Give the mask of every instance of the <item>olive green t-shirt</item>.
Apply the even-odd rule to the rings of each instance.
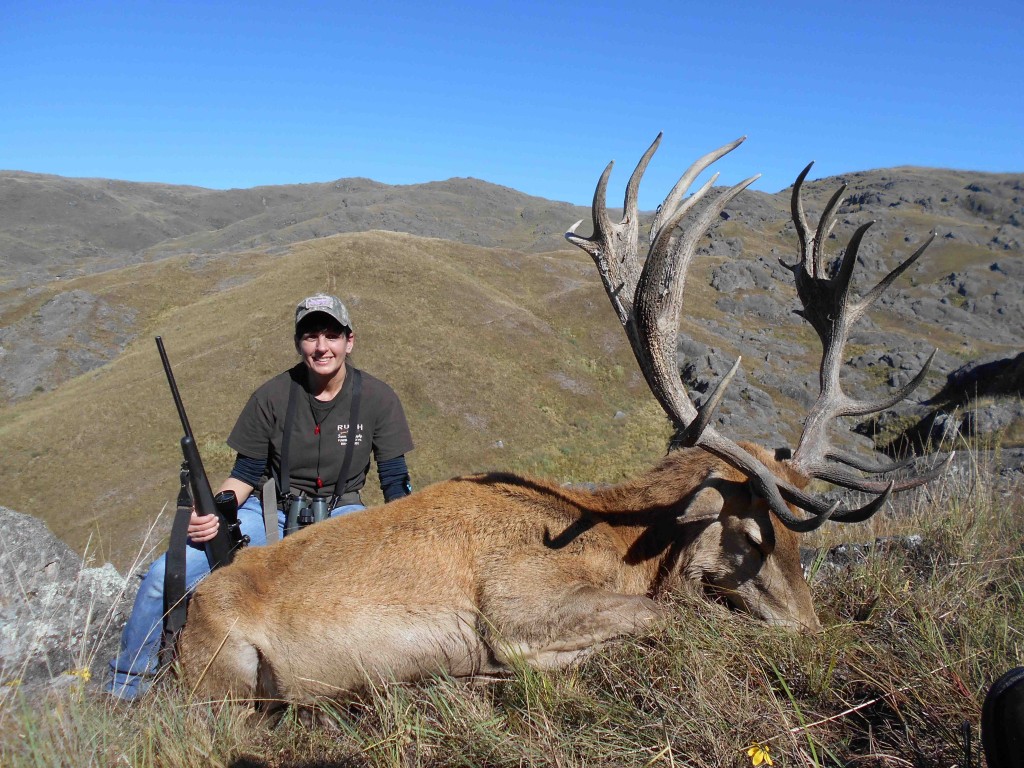
[[[269,472],[280,482],[280,466],[289,393],[293,378],[299,385],[294,420],[291,431],[289,454],[290,492],[323,496],[361,490],[369,468],[371,452],[378,463],[403,455],[414,447],[403,409],[397,395],[387,384],[363,372],[361,398],[357,424],[350,424],[354,370],[347,362],[346,378],[341,391],[329,402],[316,401],[309,392],[306,366],[301,363],[271,379],[254,392],[245,406],[227,440],[229,446],[243,456],[258,459],[266,457]],[[349,439],[354,440],[353,455],[345,487],[334,491]],[[323,484],[318,487],[318,476]]]

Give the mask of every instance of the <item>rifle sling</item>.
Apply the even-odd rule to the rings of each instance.
[[[189,474],[187,466],[183,463],[181,474],[181,484],[165,562],[163,632],[163,652],[173,656],[177,636],[186,621],[186,555],[188,527],[192,513],[192,498],[190,492]]]
[[[264,484],[262,488],[261,497],[266,535],[267,544],[276,543],[279,539],[278,516],[278,499],[276,491],[274,478],[270,477]]]
[[[285,420],[283,430],[283,442],[281,451],[280,476],[278,480],[279,492],[282,497],[287,496],[290,491],[290,468],[289,459],[291,435],[293,428],[300,387],[296,377],[292,375]]]

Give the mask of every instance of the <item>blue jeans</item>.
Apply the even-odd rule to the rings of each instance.
[[[161,646],[164,609],[163,601],[166,555],[161,555],[149,568],[138,591],[133,608],[122,634],[119,654],[110,664],[112,674],[104,689],[120,699],[132,700],[144,694],[153,683],[159,664],[158,654]],[[242,533],[250,537],[250,546],[266,545],[266,532],[261,502],[253,494],[238,510]],[[203,577],[209,574],[210,570],[204,547],[190,543],[186,548],[186,589],[189,594]],[[336,507],[329,515],[334,517],[361,509],[361,504]],[[279,510],[278,517],[279,536],[284,537],[285,514]]]

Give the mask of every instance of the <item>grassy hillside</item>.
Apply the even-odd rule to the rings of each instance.
[[[25,267],[0,288],[0,503],[41,518],[77,549],[89,542],[122,567],[136,551],[150,520],[176,495],[179,428],[151,337],[163,334],[212,478],[223,476],[233,458],[222,442],[251,390],[296,360],[289,334],[295,301],[319,289],[337,292],[351,306],[357,327],[356,363],[392,384],[405,402],[418,447],[409,459],[418,486],[458,473],[501,467],[570,480],[614,481],[651,463],[663,450],[669,427],[638,373],[588,257],[576,250],[538,251],[581,214],[580,210],[467,178],[398,188],[364,181],[225,191],[0,173],[0,257]],[[1020,351],[1022,295],[1019,177],[909,168],[853,173],[828,254],[836,257],[857,225],[876,220],[860,251],[856,290],[871,286],[935,228],[940,238],[860,326],[847,352],[860,366],[843,373],[850,393],[874,397],[907,377],[935,345],[941,349],[920,397],[941,389],[949,372],[982,356],[1011,357]],[[687,359],[713,380],[740,354],[744,364],[718,413],[730,437],[792,444],[817,380],[817,340],[790,312],[796,306],[790,278],[777,264],[795,259],[796,245],[786,194],[744,193],[727,209],[711,234],[702,240],[687,283],[685,335],[693,341]],[[804,202],[812,226],[838,178],[807,182]],[[418,236],[379,231],[323,236],[370,226],[417,231]],[[840,439],[865,447],[867,439],[847,434]]]
[[[583,208],[526,195],[506,187],[468,178],[409,185],[388,185],[362,178],[347,178],[331,182],[220,190],[162,184],[74,178],[0,170],[0,273],[0,306],[17,295],[3,290],[152,260],[173,254],[269,248],[341,233],[376,229],[405,232],[487,246],[501,246],[536,252],[557,248],[565,224],[581,217]]]
[[[349,303],[357,333],[356,364],[391,383],[403,399],[418,447],[409,458],[416,486],[459,473],[503,467],[574,480],[614,481],[654,461],[663,451],[669,427],[640,377],[586,255],[569,252],[528,255],[390,233],[372,232],[332,237],[297,245],[284,255],[244,254],[214,260],[180,257],[76,279],[63,289],[82,288],[117,306],[134,309],[140,335],[116,361],[1,411],[0,504],[43,518],[58,535],[80,550],[91,538],[93,550],[123,567],[137,552],[145,530],[164,505],[176,498],[180,429],[152,338],[162,334],[211,478],[224,476],[234,455],[222,444],[246,398],[258,384],[296,361],[290,335],[293,306],[299,298],[319,290],[335,291]],[[156,534],[168,530],[169,516],[164,516]]]

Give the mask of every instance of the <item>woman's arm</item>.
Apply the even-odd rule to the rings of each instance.
[[[411,483],[406,460],[404,454],[389,460],[378,462],[377,466],[380,485],[385,501],[388,502],[408,495],[412,492]]]

